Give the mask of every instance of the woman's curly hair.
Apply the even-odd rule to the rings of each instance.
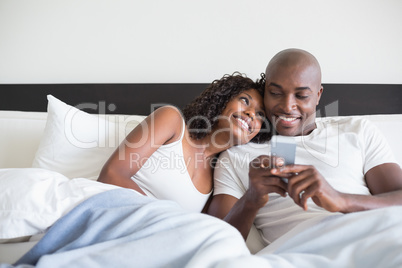
[[[220,80],[215,80],[195,99],[182,110],[185,121],[189,129],[191,137],[198,140],[203,138],[208,134],[209,134],[216,124],[219,117],[229,101],[244,91],[251,89],[255,89],[264,97],[265,76],[262,72],[261,77],[255,81],[238,72],[236,72],[231,75],[224,75]],[[265,119],[262,125],[261,130],[252,140],[252,142],[260,143],[269,139],[270,135],[270,123]]]

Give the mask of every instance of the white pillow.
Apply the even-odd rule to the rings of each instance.
[[[17,168],[13,169],[0,169],[0,243],[7,239],[11,239],[19,237],[30,236],[43,232],[62,216],[64,215],[81,202],[98,193],[113,189],[120,188],[116,186],[82,178],[77,178],[71,180],[59,173],[43,169],[25,168]]]
[[[92,115],[82,111],[63,102],[48,94],[48,116],[45,129],[38,149],[33,162],[32,167],[46,169],[58,172],[69,178],[84,177],[84,178],[97,179],[103,165],[115,149],[130,131],[144,119],[144,116],[102,115]]]

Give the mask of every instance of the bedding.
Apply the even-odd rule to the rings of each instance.
[[[164,267],[209,267],[214,266],[222,259],[250,255],[239,232],[224,222],[208,215],[197,213],[187,213],[174,202],[165,200],[158,200],[140,195],[135,191],[127,189],[116,189],[99,194],[83,202],[55,224],[38,244],[15,264],[29,264],[38,267]]]
[[[273,267],[394,267],[402,267],[402,206],[395,206],[386,208],[378,209],[347,214],[333,215],[322,219],[318,221],[306,222],[292,230],[276,241],[256,254],[258,256],[268,260]]]
[[[46,125],[47,113],[41,112],[2,111],[0,112],[0,168],[12,168],[31,167],[33,159],[35,155],[43,133],[45,125]],[[30,135],[26,135],[28,129]]]
[[[96,180],[104,163],[129,132],[145,118],[144,116],[123,116],[115,115],[106,117],[101,115],[95,115],[89,114],[67,104],[48,94],[48,116],[44,132],[31,167],[52,170],[60,173],[70,178],[82,177]],[[80,106],[89,106],[84,104],[83,104]]]
[[[60,173],[44,169],[34,168],[17,168],[13,169],[0,169],[0,241],[5,242],[9,239],[14,239],[22,237],[28,237],[45,232],[56,221],[81,202],[98,193],[117,188],[117,186],[101,183],[83,178],[69,179]]]
[[[13,266],[6,264],[0,265],[1,268],[10,267],[135,267],[229,267],[294,267],[400,267],[402,263],[401,249],[402,245],[402,206],[398,206],[350,214],[329,216],[303,223],[255,255],[250,254],[239,232],[228,224],[213,217],[203,214],[186,212],[174,202],[165,200],[158,200],[143,196],[129,189],[115,189],[98,194],[83,202],[56,223],[36,245]]]
[[[53,232],[53,238],[62,236],[65,226],[60,224],[77,211],[97,211],[98,215],[114,215],[98,224],[95,215],[78,213],[75,222],[70,226],[72,235],[75,231],[81,236],[74,243],[84,243],[81,248],[72,250],[61,244],[68,241],[68,234],[60,241],[60,249],[57,254],[51,254],[39,260],[38,264],[63,260],[58,256],[66,256],[66,261],[74,262],[72,256],[78,256],[76,264],[82,267],[89,263],[104,267],[109,258],[113,266],[135,266],[128,260],[139,261],[136,257],[145,255],[140,266],[153,265],[159,260],[182,266],[186,263],[189,267],[246,267],[320,267],[324,266],[333,267],[337,264],[345,266],[353,266],[363,252],[368,263],[374,263],[386,267],[400,267],[400,259],[394,251],[385,248],[392,241],[399,243],[396,249],[400,251],[400,219],[394,215],[402,215],[400,206],[385,211],[375,209],[375,220],[368,220],[368,216],[347,219],[339,218],[331,226],[324,218],[318,227],[305,226],[301,234],[290,233],[287,241],[279,240],[260,252],[261,244],[258,231],[253,228],[246,247],[235,229],[219,220],[200,214],[191,214],[181,211],[174,202],[155,200],[146,197],[121,194],[118,187],[94,182],[103,164],[125,135],[146,117],[142,116],[89,114],[48,95],[48,113],[0,111],[0,143],[2,150],[0,154],[0,169],[0,182],[0,220],[5,222],[0,224],[0,267],[8,267],[33,247],[31,252],[38,252],[34,245],[55,245],[48,235],[38,242],[42,235]],[[392,115],[375,115],[363,116],[378,126],[389,142],[398,162],[402,163],[402,141],[399,136],[402,130],[402,114]],[[115,211],[125,211],[128,199],[134,219],[126,216],[119,225],[120,215]],[[126,229],[125,235],[118,235],[121,226],[131,226],[130,222],[141,229]],[[318,235],[332,238],[319,245],[314,237]],[[119,198],[109,198],[118,194],[130,196],[119,204]],[[387,227],[396,232],[393,238],[388,231],[380,230]],[[157,229],[151,223],[157,219],[162,219]],[[74,229],[85,221],[88,228]],[[104,240],[83,241],[92,236]],[[18,214],[22,207],[32,213]],[[154,234],[146,236],[144,231],[153,229]],[[152,209],[137,209],[147,203]],[[108,214],[107,202],[115,213]],[[154,252],[155,244],[162,253]],[[352,236],[358,242],[350,244]],[[387,252],[387,258],[377,258]],[[28,242],[14,243],[17,239]],[[104,252],[108,245],[110,254]],[[131,254],[137,251],[142,254],[137,255]],[[363,230],[373,231],[364,234]],[[107,228],[108,232],[99,231]]]

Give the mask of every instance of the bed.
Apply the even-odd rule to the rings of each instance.
[[[14,262],[35,245],[52,224],[58,224],[48,236],[45,244],[61,249],[63,245],[56,247],[54,243],[68,242],[71,247],[63,257],[53,253],[41,259],[38,266],[45,267],[50,264],[58,266],[106,265],[110,256],[122,255],[128,258],[114,258],[112,263],[117,266],[134,266],[157,267],[169,265],[173,267],[210,267],[214,266],[231,267],[249,265],[271,267],[293,267],[294,263],[300,261],[300,256],[285,254],[278,258],[272,254],[264,258],[252,255],[261,249],[257,233],[251,233],[246,245],[242,240],[238,232],[223,222],[208,216],[184,212],[172,202],[145,199],[140,196],[132,199],[132,193],[118,187],[100,184],[95,180],[104,162],[124,136],[148,114],[162,105],[171,104],[181,108],[201,92],[208,84],[23,84],[19,85],[0,85],[0,147],[0,193],[1,197],[0,262],[5,267]],[[400,164],[402,164],[402,142],[399,136],[402,131],[402,85],[324,84],[324,92],[317,112],[319,116],[363,116],[378,126],[389,142]],[[103,225],[94,224],[106,210],[102,200],[110,200],[108,211],[116,215],[111,222],[109,218],[101,220]],[[30,258],[34,258],[51,250],[40,244]],[[132,218],[118,211],[122,205],[130,208],[125,212],[134,215],[141,213],[142,217]],[[306,261],[305,266],[318,267],[327,263],[314,260]],[[88,243],[88,247],[80,247],[73,243]],[[127,227],[142,225],[143,229],[131,229]],[[186,238],[197,232],[197,235],[189,242]],[[122,229],[130,231],[130,235],[119,233]],[[93,237],[87,234],[87,230],[92,230]],[[56,221],[66,215],[64,222]],[[71,242],[71,235],[78,239]],[[53,179],[49,183],[44,177]],[[57,162],[53,158],[57,153]],[[81,223],[78,227],[73,223]]]

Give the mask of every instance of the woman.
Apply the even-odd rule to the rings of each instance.
[[[265,115],[263,107],[263,90],[264,78],[255,81],[236,73],[214,81],[199,97],[185,107],[182,115],[179,110],[171,106],[165,106],[158,109],[148,117],[127,136],[125,140],[106,162],[97,181],[134,189],[142,194],[160,199],[174,200],[187,210],[200,212],[206,203],[212,191],[213,183],[213,161],[219,153],[235,145],[244,144],[252,140],[259,141],[265,137],[266,133],[257,134],[265,123]]]

